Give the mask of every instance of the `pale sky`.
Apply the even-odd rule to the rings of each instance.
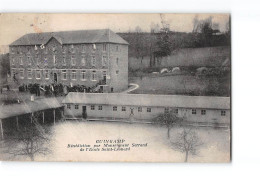
[[[42,32],[58,31],[75,30],[98,29],[110,28],[113,32],[128,32],[130,28],[130,30],[134,30],[137,25],[145,32],[149,32],[150,30],[151,23],[160,24],[161,26],[161,21],[160,14],[39,14],[17,13],[10,13],[4,14],[3,12],[0,16],[0,45],[8,45],[20,37],[27,33]],[[164,14],[165,20],[169,22],[171,27],[171,30],[183,32],[191,32],[193,25],[193,20],[196,14]],[[212,15],[214,23],[219,23],[219,27],[221,31],[224,31],[229,18],[229,14],[197,14],[199,19],[205,19]]]

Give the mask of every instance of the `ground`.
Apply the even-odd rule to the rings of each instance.
[[[53,133],[51,137],[52,144],[50,146],[52,150],[52,154],[45,156],[39,156],[34,159],[37,161],[107,161],[150,162],[183,162],[185,157],[183,153],[174,150],[171,146],[170,140],[167,139],[167,130],[165,127],[150,125],[152,124],[140,124],[101,122],[96,122],[69,121],[58,123],[52,127]],[[229,162],[230,154],[230,135],[229,130],[206,128],[194,128],[203,143],[197,156],[190,156],[188,162]],[[111,151],[95,152],[79,151],[80,148],[68,148],[68,144],[86,144],[92,145],[96,144],[96,140],[109,140],[107,139],[115,140],[120,139],[124,139],[126,144],[143,144],[147,143],[147,147],[131,147],[130,151]],[[175,127],[171,130],[171,141],[174,141],[177,133],[181,131],[181,128]],[[23,160],[27,158],[19,158]]]
[[[184,95],[207,96],[230,96],[230,79],[229,75],[221,77],[215,77],[217,76],[209,77],[205,77],[187,74],[172,75],[154,74],[146,74],[143,76],[134,76],[129,78],[129,82],[137,84],[141,87],[138,88],[130,93],[143,94],[174,94]]]

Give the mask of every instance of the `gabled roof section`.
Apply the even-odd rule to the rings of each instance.
[[[10,46],[29,45],[37,45],[46,44],[52,37],[56,39],[61,43],[64,44],[68,44],[93,43],[107,43],[124,44],[128,45],[128,42],[127,42],[122,38],[118,35],[109,29],[103,29],[99,30],[89,30],[69,31],[54,32],[38,33],[33,33],[27,34],[10,44]]]

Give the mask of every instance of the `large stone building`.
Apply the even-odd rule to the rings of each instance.
[[[103,92],[117,92],[127,89],[128,85],[128,43],[115,33],[108,29],[102,30],[92,30],[70,31],[59,32],[37,33],[31,33],[23,36],[9,45],[11,72],[12,76],[20,85],[23,84],[37,83],[41,85],[48,85],[56,83],[69,86],[76,85],[84,85],[87,87],[91,87],[95,86]]]

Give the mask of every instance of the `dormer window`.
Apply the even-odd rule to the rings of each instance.
[[[52,47],[52,51],[55,52],[56,50],[56,45],[53,45]]]

